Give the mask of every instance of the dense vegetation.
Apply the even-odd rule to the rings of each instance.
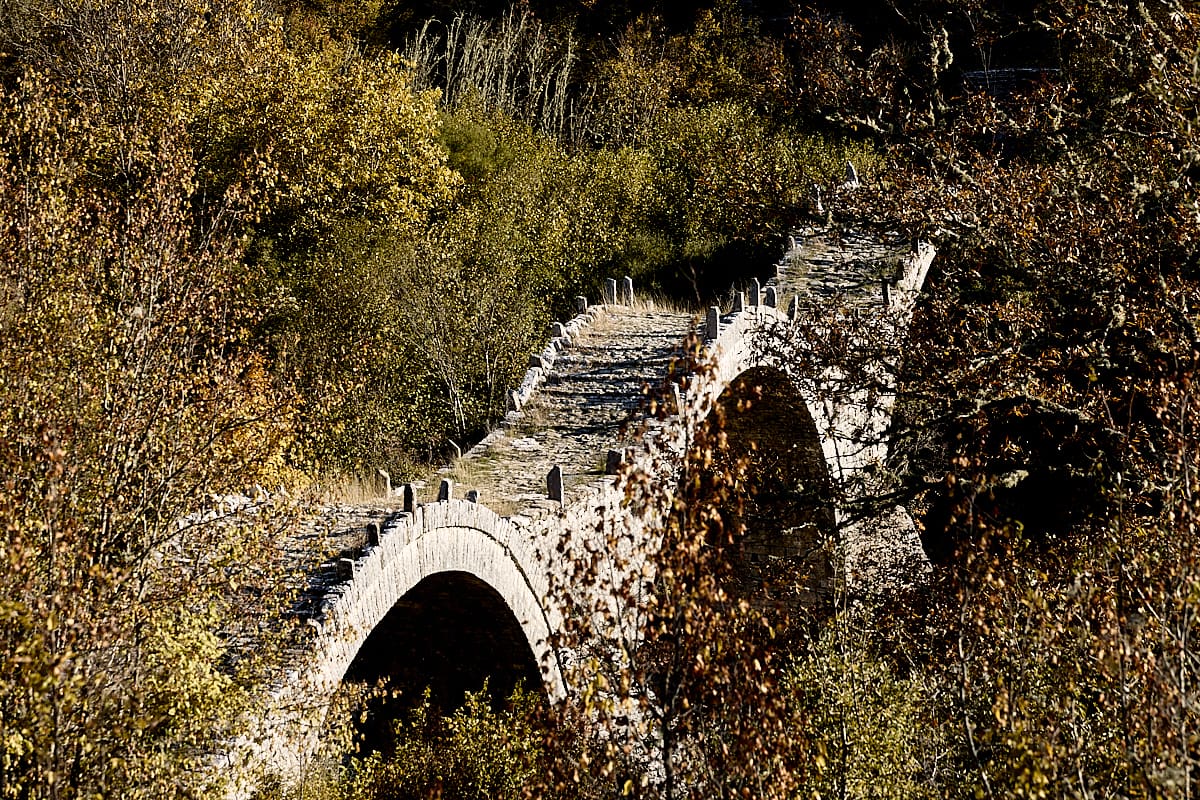
[[[257,664],[235,653],[251,564],[297,509],[270,502],[250,516],[199,517],[215,496],[283,485],[297,495],[316,481],[384,468],[401,475],[487,427],[548,323],[610,275],[701,301],[773,258],[788,227],[814,214],[812,187],[837,184],[847,157],[858,165],[865,187],[831,207],[833,225],[874,221],[935,239],[942,257],[905,354],[903,412],[893,469],[935,565],[929,581],[898,597],[840,596],[819,626],[758,614],[729,582],[741,461],[722,458],[720,430],[698,442],[683,490],[644,498],[663,505],[670,559],[631,660],[604,679],[641,702],[651,733],[634,737],[623,715],[601,706],[546,711],[524,695],[499,712],[477,697],[449,718],[426,706],[398,725],[394,759],[368,757],[321,789],[350,796],[828,796],[1190,797],[1196,769],[1197,472],[1197,266],[1200,262],[1200,18],[1188,3],[906,1],[836,13],[791,3],[645,7],[623,3],[446,6],[375,2],[24,0],[0,6],[0,521],[0,798],[164,797],[197,793],[206,748],[238,720]],[[962,67],[1036,66],[1016,87],[977,92]],[[269,593],[252,606],[274,613]]]

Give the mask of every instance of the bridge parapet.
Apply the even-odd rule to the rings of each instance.
[[[272,691],[271,708],[254,735],[241,744],[251,760],[291,777],[300,774],[314,747],[329,701],[368,637],[404,595],[433,574],[468,573],[496,591],[514,618],[539,668],[549,697],[557,700],[570,692],[571,654],[558,644],[565,620],[579,609],[590,609],[597,622],[621,618],[618,585],[649,581],[657,542],[640,532],[654,530],[653,511],[630,506],[624,475],[639,475],[670,483],[692,436],[728,386],[747,369],[771,368],[789,376],[807,408],[831,474],[847,492],[838,511],[849,572],[867,582],[895,564],[920,558],[920,546],[907,513],[890,511],[888,519],[862,520],[846,509],[858,498],[880,490],[894,393],[894,358],[867,360],[855,374],[835,363],[821,365],[820,336],[836,334],[844,349],[898,348],[932,260],[933,249],[923,244],[903,258],[896,245],[854,241],[823,244],[796,240],[775,279],[739,295],[730,314],[713,307],[698,329],[713,365],[668,389],[669,414],[662,419],[644,418],[645,386],[659,384],[696,321],[686,314],[643,306],[617,306],[616,299],[633,300],[632,282],[610,287],[609,303],[590,306],[582,299],[572,320],[552,326],[548,344],[533,356],[503,424],[455,462],[453,477],[474,493],[469,500],[454,499],[450,484],[439,502],[419,503],[408,486],[404,508],[383,525],[359,558],[347,562],[344,580],[329,589],[312,621],[311,650]],[[582,568],[614,546],[626,548],[619,560],[628,571],[606,576]],[[622,431],[644,421],[648,433],[639,440]],[[836,327],[859,326],[866,333],[847,335]]]
[[[518,387],[509,391],[508,400],[510,410],[519,412],[529,401],[551,372],[557,359],[570,345],[573,339],[577,337],[603,313],[603,306],[590,306],[584,296],[576,299],[577,315],[566,323],[552,323],[549,341],[539,353],[531,355],[529,367]]]

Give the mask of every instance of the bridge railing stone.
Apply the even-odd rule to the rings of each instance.
[[[541,351],[530,356],[528,369],[517,388],[509,391],[508,404],[511,411],[520,412],[530,401],[552,370],[557,359],[586,328],[593,323],[602,311],[601,307],[587,306],[586,298],[580,297],[575,299],[577,308],[582,307],[582,311],[565,324],[555,322],[551,327],[549,341]]]

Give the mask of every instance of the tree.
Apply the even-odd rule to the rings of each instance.
[[[627,466],[620,479],[626,493],[622,505],[634,521],[608,520],[597,533],[581,532],[581,541],[564,544],[578,558],[559,590],[571,613],[562,646],[573,654],[578,701],[566,711],[585,725],[577,759],[562,764],[559,791],[670,798],[691,797],[791,797],[812,756],[800,719],[780,688],[785,662],[780,621],[759,614],[733,578],[740,528],[732,515],[729,494],[741,479],[737,464],[714,469],[724,445],[719,406],[708,424],[698,424],[709,409],[684,409],[690,429],[676,417],[658,434],[661,442],[691,429],[680,465],[668,445]],[[665,420],[673,401],[665,400],[650,405]]]
[[[961,731],[946,779],[947,792],[999,796],[1186,796],[1195,764],[1181,744],[1196,726],[1189,662],[1194,577],[1192,489],[1197,449],[1191,388],[1199,352],[1195,328],[1197,230],[1194,144],[1197,18],[1187,6],[1055,3],[1037,23],[1058,32],[1057,73],[1012,99],[977,94],[950,108],[932,137],[913,137],[914,160],[937,175],[899,181],[863,199],[864,209],[939,233],[943,266],[912,335],[931,345],[909,348],[907,418],[911,490],[923,498],[926,545],[942,562],[928,634],[940,718],[954,720]]]
[[[212,495],[279,478],[275,468],[288,436],[288,397],[261,380],[257,356],[246,334],[254,318],[238,292],[238,249],[229,227],[239,200],[232,191],[214,218],[197,211],[195,170],[185,138],[177,129],[165,132],[142,152],[160,168],[122,185],[97,184],[91,167],[108,146],[107,124],[98,110],[28,72],[2,102],[4,119],[0,166],[0,279],[7,300],[0,332],[0,452],[8,476],[0,488],[0,512],[4,527],[3,636],[0,646],[0,702],[6,735],[0,745],[0,791],[6,798],[69,797],[109,793],[132,797],[190,790],[205,746],[235,719],[242,700],[232,673],[220,669],[225,650],[216,629],[230,618],[241,561],[256,547],[255,529],[271,520],[207,522],[191,517]]]

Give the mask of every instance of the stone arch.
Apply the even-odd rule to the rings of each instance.
[[[541,689],[542,677],[521,626],[496,589],[469,572],[448,571],[431,574],[402,596],[366,639],[342,680],[370,681],[378,677],[399,676],[407,689],[423,690],[426,683],[432,687],[434,702],[444,709],[456,705],[463,692],[479,689],[484,675],[495,673],[502,685],[492,687],[503,696],[520,680],[527,679],[528,689]]]
[[[773,366],[749,366],[728,382],[714,402],[714,410],[723,416],[726,447],[723,458],[729,462],[742,461],[747,469],[747,487],[738,498],[737,509],[730,512],[744,528],[738,544],[738,563],[735,571],[740,583],[758,600],[815,610],[829,605],[833,583],[833,564],[827,544],[836,529],[836,510],[831,493],[832,480],[823,442],[806,397],[791,376]]]
[[[385,528],[378,545],[368,553],[322,627],[322,680],[331,690],[341,681],[371,634],[401,600],[428,578],[443,574],[462,574],[491,590],[513,616],[541,673],[547,695],[554,701],[565,694],[561,667],[551,641],[556,626],[546,608],[547,579],[531,544],[516,526],[480,504],[452,500],[422,506],[406,518]]]
[[[708,348],[713,360],[711,369],[689,391],[689,400],[707,416],[707,410],[744,373],[768,368],[788,377],[795,389],[797,405],[808,409],[836,497],[835,516],[840,569],[844,569],[847,587],[870,590],[883,584],[880,576],[916,574],[923,560],[911,518],[902,507],[871,515],[859,510],[880,491],[879,475],[886,475],[887,433],[891,413],[890,397],[876,394],[874,387],[855,387],[832,367],[813,374],[793,374],[785,355],[789,348],[774,345],[777,336],[787,343],[791,319],[772,306],[751,306],[719,320],[715,337],[709,337]]]
[[[402,599],[432,576],[454,575],[511,614],[510,638],[523,638],[548,699],[557,703],[567,692],[560,655],[553,645],[561,617],[548,600],[550,579],[533,534],[478,503],[452,500],[416,506],[412,512],[401,514],[385,527],[375,544],[353,566],[351,579],[330,589],[318,619],[310,621],[317,633],[309,657],[271,692],[271,702],[258,731],[241,742],[247,748],[241,759],[261,764],[265,771],[290,781],[303,774],[317,747],[327,714],[344,678],[371,634]]]
[[[820,447],[829,476],[837,476],[843,471],[837,426],[830,418],[830,408],[817,400],[821,390],[823,376],[793,375],[786,362],[781,362],[781,349],[770,344],[771,338],[787,331],[792,321],[777,309],[769,306],[754,306],[731,317],[726,324],[721,324],[718,336],[708,344],[714,365],[705,380],[690,393],[697,406],[706,408],[717,401],[726,390],[747,375],[771,375],[770,382],[790,396],[797,417],[802,418],[805,425],[803,435]]]
[[[470,572],[446,571],[428,575],[402,596],[366,638],[344,676],[342,685],[359,685],[370,688],[382,683],[389,691],[369,702],[370,715],[358,727],[369,749],[383,749],[388,743],[389,721],[396,713],[420,703],[426,691],[434,706],[447,712],[461,704],[466,692],[488,688],[495,708],[501,706],[519,684],[529,691],[544,693],[543,678],[525,633],[503,597],[494,588]]]

